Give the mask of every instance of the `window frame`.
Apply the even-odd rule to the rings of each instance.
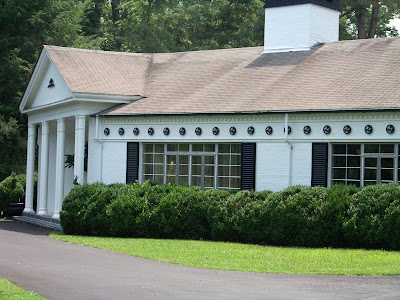
[[[400,143],[386,143],[382,142],[368,143],[359,143],[361,142],[347,143],[339,142],[337,143],[330,143],[329,146],[328,177],[329,186],[332,186],[337,181],[341,181],[338,183],[344,183],[345,185],[349,185],[353,182],[359,182],[359,186],[362,187],[368,185],[367,182],[373,182],[373,180],[365,180],[365,171],[369,169],[376,169],[376,177],[377,175],[376,183],[371,184],[394,183],[399,183],[399,177]],[[360,168],[359,180],[355,179],[347,179],[347,169],[352,168],[352,167],[347,166],[348,162],[348,156],[360,156]],[[383,169],[393,169],[393,180],[381,180],[381,173]],[[393,158],[393,168],[383,168],[379,165],[383,158]],[[347,145],[360,145],[360,155],[348,154]],[[346,169],[346,175],[344,179],[334,178],[334,173],[335,169],[339,169],[341,168]],[[334,161],[335,157],[345,157],[346,165],[345,167],[339,167],[335,166]],[[346,145],[346,153],[342,154],[334,153],[334,145]],[[372,167],[366,167],[366,158],[377,158],[377,164],[376,168]],[[381,145],[393,145],[394,148],[392,153],[381,152]],[[378,145],[378,152],[365,152],[365,145]],[[354,170],[357,167],[353,167]]]
[[[184,176],[188,176],[188,181],[186,185],[193,186],[193,176],[201,178],[201,185],[194,185],[204,189],[216,189],[241,190],[241,147],[242,149],[241,143],[161,143],[143,142],[141,148],[143,149],[142,156],[142,160],[140,164],[142,172],[141,175],[141,182],[148,180],[154,181],[160,184],[164,184],[171,182],[168,177],[175,176],[174,184],[180,184],[180,177],[179,173],[180,163],[180,156],[188,156],[188,161],[187,165],[188,169],[187,175],[181,175]],[[163,145],[163,182],[155,181],[155,176],[159,176],[155,172],[155,165],[159,163],[155,163],[155,155],[162,153],[155,152],[156,148],[156,145]],[[197,156],[201,157],[201,161],[200,165],[201,169],[200,175],[193,175],[193,157]],[[175,156],[175,175],[168,175],[169,156]],[[220,155],[224,155],[229,156],[229,164],[220,165],[219,158]],[[228,178],[228,186],[224,186],[220,187],[218,183],[219,178]],[[219,167],[229,167],[229,172],[228,176],[224,175],[220,175]],[[229,153],[224,152],[220,152],[220,145],[229,145]],[[145,173],[146,165],[153,165],[153,174]],[[213,175],[207,175],[204,168],[213,166]],[[205,187],[207,178],[212,178],[213,186]],[[145,161],[146,155],[153,154],[153,159],[150,163]],[[194,145],[202,145],[203,151],[198,151],[194,150]],[[213,157],[213,163],[206,163],[206,157]],[[176,150],[168,150],[169,145],[177,145]],[[189,145],[188,150],[180,150],[180,146]],[[239,168],[235,170],[238,175],[232,175],[232,167]],[[213,145],[214,150],[210,152],[206,145]],[[149,145],[152,145],[152,152],[145,151]],[[234,161],[233,156],[239,156]],[[239,147],[235,147],[232,145],[239,145]],[[233,161],[237,163],[233,165]]]

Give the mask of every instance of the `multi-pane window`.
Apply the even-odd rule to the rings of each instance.
[[[143,180],[150,180],[159,183],[167,183],[169,182],[184,185],[188,185],[197,186],[206,189],[220,188],[225,189],[240,189],[241,181],[241,144],[177,144],[143,144]]]
[[[398,174],[399,176],[398,164],[399,160],[398,155],[398,145],[392,144],[332,144],[332,183],[343,183],[347,185],[352,184],[359,186],[363,186],[367,185],[394,182],[398,182]]]

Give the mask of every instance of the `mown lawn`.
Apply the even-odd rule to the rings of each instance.
[[[15,299],[16,300],[32,300],[30,299],[37,300],[44,300],[47,298],[44,298],[36,294],[24,290],[17,286],[13,284],[7,280],[0,278],[0,299],[3,300]]]
[[[89,237],[81,236],[64,235],[60,233],[51,233],[51,237],[63,241],[119,252],[125,254],[164,262],[201,268],[266,273],[339,275],[400,275],[400,251],[338,249],[324,248],[320,249],[304,248],[277,247],[231,243],[203,241],[120,238]]]

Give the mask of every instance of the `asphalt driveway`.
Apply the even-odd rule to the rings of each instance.
[[[400,299],[400,276],[392,277],[366,277],[287,275],[248,273],[199,269],[152,261],[98,249],[61,242],[47,236],[50,231],[28,225],[10,221],[0,221],[0,277],[6,278],[25,289],[35,292],[50,299],[216,299],[385,299]]]

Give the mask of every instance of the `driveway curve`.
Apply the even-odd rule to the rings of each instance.
[[[25,289],[50,299],[400,299],[400,276],[388,277],[359,277],[267,274],[223,271],[194,268],[153,261],[112,252],[58,241],[47,236],[50,231],[12,221],[0,221],[0,277],[6,278]]]

